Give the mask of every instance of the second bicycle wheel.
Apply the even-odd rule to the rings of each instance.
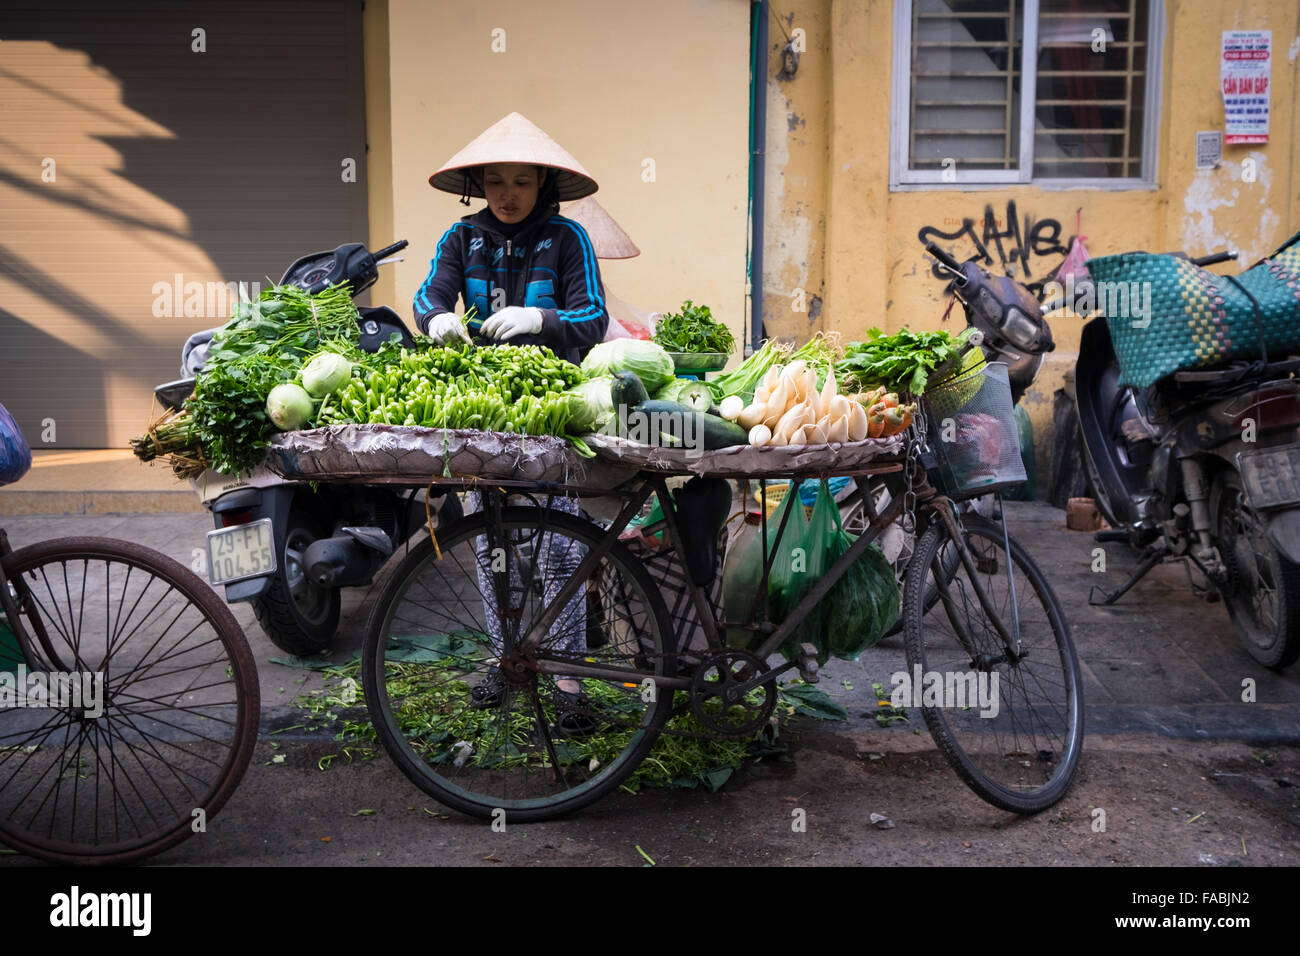
[[[165,555],[131,542],[79,537],[52,540],[15,550],[3,560],[18,621],[5,620],[19,652],[0,659],[0,688],[8,688],[8,699],[0,692],[0,841],[27,854],[62,863],[128,863],[157,853],[202,830],[239,784],[254,749],[260,711],[256,664],[231,611],[199,577]]]
[[[1009,539],[1010,564],[1001,526],[966,514],[959,519],[978,579],[1007,630],[1019,639],[1018,651],[1009,652],[977,597],[965,565],[950,559],[957,552],[946,525],[938,520],[921,536],[914,559],[916,568],[930,568],[931,574],[908,573],[903,602],[910,687],[937,745],[959,776],[986,801],[1011,812],[1035,813],[1059,801],[1070,786],[1082,747],[1083,709],[1080,667],[1061,608],[1040,570],[1014,537]],[[942,577],[941,603],[925,614],[924,583]]]
[[[605,532],[578,517],[538,508],[505,508],[496,520],[479,511],[438,533],[439,556],[428,538],[412,549],[393,574],[373,612],[363,650],[363,687],[372,722],[389,754],[412,781],[441,802],[474,816],[515,821],[548,819],[581,808],[618,786],[648,752],[671,709],[673,693],[645,679],[674,674],[669,617],[657,589],[622,546],[616,545],[580,585],[536,649],[520,644]],[[542,663],[586,662],[624,670],[622,679],[583,677],[579,694],[563,692],[571,678],[541,670]]]

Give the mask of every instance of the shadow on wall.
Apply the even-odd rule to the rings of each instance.
[[[63,2],[0,10],[0,298],[0,397],[37,448],[121,446],[150,419],[153,385],[178,377],[181,345],[191,332],[223,323],[233,307],[230,282],[267,284],[293,259],[307,252],[366,238],[363,116],[359,85],[359,2],[315,4],[305,21],[302,3],[259,3],[256,15],[185,2],[112,13],[90,3]],[[42,420],[55,419],[57,441],[41,443]],[[339,172],[346,157],[354,159],[355,177],[347,182]]]

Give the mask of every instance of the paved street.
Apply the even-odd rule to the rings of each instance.
[[[1000,863],[1300,863],[1300,750],[1300,667],[1277,675],[1255,664],[1236,640],[1223,607],[1193,598],[1179,565],[1159,568],[1114,608],[1090,608],[1086,592],[1095,583],[1114,588],[1134,557],[1119,545],[1106,545],[1107,574],[1093,574],[1092,536],[1065,531],[1063,513],[1041,503],[1007,505],[1011,532],[1030,548],[1064,606],[1084,667],[1087,739],[1079,776],[1062,804],[1034,818],[1018,818],[990,807],[965,788],[936,751],[920,720],[879,728],[871,685],[905,668],[901,637],[890,638],[852,663],[832,661],[820,686],[848,709],[849,723],[798,720],[787,740],[789,755],[747,766],[718,793],[667,790],[615,795],[570,820],[514,828],[521,839],[506,841],[483,825],[440,807],[409,783],[383,755],[349,765],[341,754],[320,771],[321,758],[341,751],[328,732],[307,732],[295,697],[320,685],[317,673],[270,663],[282,654],[262,635],[247,604],[233,606],[258,659],[263,703],[262,742],[244,784],[209,832],[157,858],[159,863],[551,863],[640,864],[634,846],[654,841],[667,863],[821,862]],[[152,546],[189,565],[210,524],[202,513],[122,516],[14,517],[3,520],[14,545],[73,533],[129,538]],[[370,593],[347,592],[334,659],[348,658],[361,644]],[[1123,812],[1121,832],[1102,839],[1090,826],[1095,806]],[[808,834],[790,832],[791,807],[808,809]],[[878,810],[896,823],[895,830],[874,832],[864,816]],[[1242,701],[1243,680],[1255,681],[1255,702]],[[25,859],[3,857],[0,865],[27,865]]]

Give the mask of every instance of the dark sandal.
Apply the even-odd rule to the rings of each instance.
[[[588,712],[589,700],[580,692],[569,692],[557,690],[555,695],[557,707],[557,717],[554,728],[556,734],[568,738],[579,738],[591,736],[599,729],[596,719]]]
[[[484,681],[470,690],[470,704],[472,709],[479,710],[485,710],[499,707],[504,701],[506,689],[505,682],[497,668],[492,667]]]

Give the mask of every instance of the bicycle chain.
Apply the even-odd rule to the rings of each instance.
[[[906,440],[905,463],[906,487],[903,498],[903,510],[898,522],[901,530],[908,534],[915,534],[915,515],[917,496],[915,490],[915,476],[919,461],[920,435],[924,434],[924,417],[918,406],[917,414],[914,418],[913,426],[917,431]]]

